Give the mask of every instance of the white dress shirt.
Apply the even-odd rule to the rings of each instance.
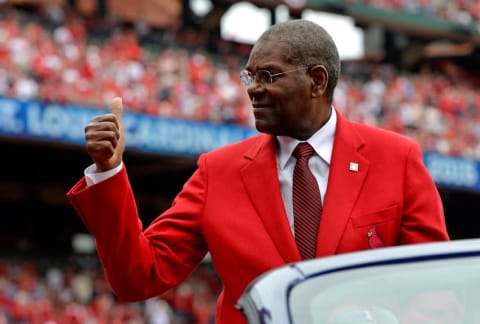
[[[325,194],[327,187],[328,177],[336,127],[337,116],[335,111],[332,106],[332,112],[330,118],[327,123],[306,141],[313,147],[316,153],[310,158],[308,163],[309,167],[317,181],[321,195],[322,201],[324,201]],[[277,164],[282,197],[292,233],[294,230],[294,223],[292,195],[293,183],[293,174],[296,161],[292,154],[299,141],[290,137],[282,136],[278,136],[279,149],[277,151]]]

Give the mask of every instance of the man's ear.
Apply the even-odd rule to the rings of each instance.
[[[326,69],[323,65],[314,65],[314,66],[310,68],[310,73],[312,80],[312,95],[317,97],[322,96],[326,94],[327,85],[329,80],[328,73]]]

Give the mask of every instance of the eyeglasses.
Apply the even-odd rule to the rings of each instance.
[[[273,80],[277,77],[281,75],[309,68],[307,67],[303,67],[284,72],[273,74],[267,70],[259,70],[253,75],[250,71],[244,70],[240,72],[240,77],[245,87],[248,87],[255,81],[263,86],[272,84]]]

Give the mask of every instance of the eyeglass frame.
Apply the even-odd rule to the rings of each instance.
[[[306,69],[307,71],[313,67],[311,66],[304,66],[306,67],[302,67],[295,69],[283,72],[272,74],[269,70],[263,69],[257,70],[255,74],[252,74],[250,71],[246,70],[242,70],[240,73],[240,78],[242,82],[245,87],[248,87],[252,85],[254,81],[260,84],[261,85],[271,85],[276,77],[285,74]],[[261,81],[257,81],[259,78],[256,76],[260,73],[267,73],[265,74],[269,76],[270,82]],[[245,81],[249,81],[248,83]]]

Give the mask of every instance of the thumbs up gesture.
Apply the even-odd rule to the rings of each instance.
[[[112,99],[110,106],[111,113],[93,118],[89,124],[85,128],[86,149],[89,155],[96,165],[98,172],[107,171],[117,166],[121,163],[123,154],[125,149],[125,134],[122,115],[123,109],[122,100],[119,96]]]

